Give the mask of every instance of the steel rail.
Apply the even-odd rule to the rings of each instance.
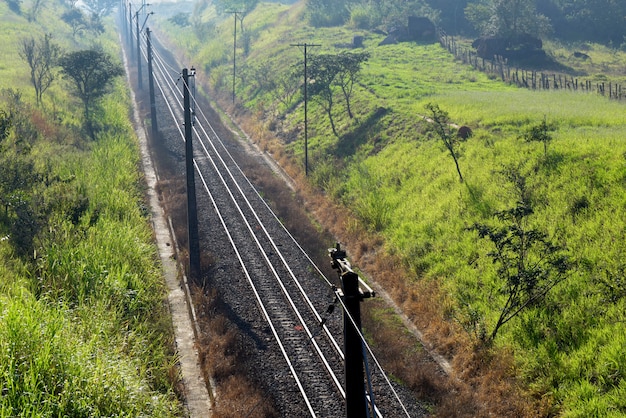
[[[266,263],[270,268],[272,270],[275,277],[278,281],[285,296],[289,301],[289,303],[296,314],[300,322],[305,329],[309,338],[313,343],[319,356],[332,378],[343,397],[345,394],[341,385],[334,373],[331,366],[329,365],[319,347],[314,339],[314,336],[309,329],[289,293],[282,282],[279,275],[273,267],[272,263],[265,252],[261,251]],[[165,76],[166,71],[163,71],[163,67],[159,66],[159,70],[163,79],[165,79],[172,94],[177,88],[171,86],[175,84],[172,79]],[[258,247],[262,250],[262,246],[255,235],[253,229],[247,220],[246,221],[247,227],[251,235],[253,235]],[[219,173],[218,167],[214,160],[210,157],[209,152],[202,141],[202,145],[206,154],[211,160],[214,170]],[[196,161],[196,169],[199,173],[201,177],[206,190],[210,193],[203,175],[202,175]],[[263,311],[267,321],[269,317],[261,299],[259,297],[258,301]],[[245,198],[250,210],[254,210],[244,193],[239,186],[237,186],[242,196]],[[282,344],[278,335],[275,330],[273,324],[272,326],[275,337],[282,347]],[[228,188],[227,182],[220,173],[219,175],[224,186]],[[250,277],[250,285],[253,287],[255,294],[258,298],[258,293]],[[160,81],[157,81],[160,90],[161,90],[165,97],[166,95]],[[237,203],[239,214],[244,220],[245,216]],[[180,108],[180,101],[178,98],[179,95],[173,95]],[[271,241],[274,249],[279,253],[278,248],[275,243],[276,242]],[[236,203],[236,200],[229,189],[229,193],[232,201]],[[266,235],[271,239],[271,237],[264,225],[263,229]],[[295,374],[295,372],[289,361],[291,371]],[[285,264],[287,264],[284,258],[281,253],[281,258]],[[259,216],[255,214],[255,218],[260,222]],[[291,270],[291,274],[296,282],[294,273]],[[233,181],[236,181],[230,172],[229,173]],[[221,218],[225,228],[227,228],[225,222],[223,222],[223,218]],[[203,127],[204,134],[208,137],[206,131]],[[228,168],[223,160],[221,161],[228,170]],[[213,144],[213,148],[217,153],[217,150]],[[240,263],[244,263],[240,256]],[[212,202],[216,202],[215,201],[211,195]],[[301,287],[300,288],[301,292],[305,293]],[[307,405],[311,405],[306,399]],[[283,347],[283,354],[286,355]],[[161,60],[160,55],[157,60]],[[233,240],[230,245],[234,245]],[[219,213],[219,210],[216,206],[216,209]],[[287,356],[286,360],[290,361]],[[241,266],[245,268],[245,264]],[[316,313],[318,311],[312,310]],[[171,106],[168,106],[171,110]],[[171,112],[173,116],[173,111],[171,111]],[[316,318],[319,318],[318,314]],[[318,320],[321,321],[321,318]],[[299,384],[300,388],[301,384]]]

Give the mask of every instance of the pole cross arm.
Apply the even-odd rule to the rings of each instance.
[[[353,277],[352,275],[357,277],[359,284],[359,292],[361,299],[370,298],[375,297],[375,291],[368,285],[353,271],[350,263],[346,258],[347,254],[345,250],[341,249],[340,243],[337,243],[335,248],[329,248],[328,250],[331,261],[332,268],[338,271],[339,276],[342,280],[346,277]]]

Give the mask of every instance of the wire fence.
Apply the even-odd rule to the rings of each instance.
[[[508,60],[498,55],[491,59],[481,58],[474,50],[458,45],[454,37],[440,31],[439,38],[439,43],[459,60],[482,72],[494,76],[504,82],[523,88],[535,90],[562,90],[579,91],[589,93],[596,93],[614,100],[626,100],[626,89],[623,89],[621,83],[601,82],[578,78],[564,73],[539,71],[523,69],[509,65]]]

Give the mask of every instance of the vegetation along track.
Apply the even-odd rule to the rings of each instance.
[[[203,286],[218,289],[231,318],[245,331],[241,342],[256,378],[267,388],[282,416],[312,416],[327,417],[344,415],[344,392],[341,309],[335,284],[328,280],[283,225],[237,164],[232,154],[238,144],[223,140],[202,110],[207,104],[192,100],[197,118],[194,124],[193,134],[201,245],[205,252],[210,251],[215,260],[210,274],[206,275]],[[158,96],[160,150],[176,163],[174,170],[180,177],[184,171],[184,144],[182,104],[183,81],[180,77],[180,68],[165,56],[165,52],[154,51],[155,90]],[[423,410],[414,401],[400,398],[401,388],[394,388],[381,370],[372,366],[374,376],[370,391],[380,413],[386,416],[420,416]]]

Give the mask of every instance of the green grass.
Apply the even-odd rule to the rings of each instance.
[[[527,178],[535,209],[528,226],[545,232],[566,248],[577,264],[570,278],[553,289],[545,301],[504,326],[495,345],[514,351],[520,378],[536,399],[548,399],[559,415],[570,417],[601,417],[624,416],[626,381],[625,331],[626,285],[624,281],[626,246],[626,105],[592,94],[552,91],[537,92],[511,87],[459,63],[437,44],[402,44],[378,47],[381,35],[366,34],[365,50],[372,53],[354,93],[355,120],[348,119],[338,98],[334,114],[340,137],[333,136],[327,116],[314,100],[309,105],[309,142],[312,159],[312,181],[349,208],[355,220],[384,237],[384,250],[401,258],[414,274],[414,280],[436,280],[455,302],[447,314],[477,335],[493,326],[503,301],[489,254],[490,246],[467,228],[476,223],[494,223],[493,213],[515,206],[517,197],[501,173],[506,168],[517,167]],[[336,45],[349,43],[356,32],[343,28],[313,29],[299,21],[299,8],[264,4],[246,18],[246,27],[255,33],[249,56],[237,58],[241,68],[256,68],[277,78],[285,75],[291,66],[301,67],[302,51],[289,45],[301,42],[322,44],[310,53],[342,52]],[[245,83],[238,80],[237,97],[243,106],[280,126],[278,132],[291,139],[285,146],[295,160],[303,157],[302,123],[302,98],[298,93],[289,107],[278,103],[275,89],[265,88],[254,78]],[[550,54],[573,70],[597,80],[622,78],[626,54],[594,45],[584,49],[592,59],[583,63],[570,57],[581,45],[569,49],[549,42]],[[460,145],[460,164],[466,183],[459,183],[453,161],[441,142],[427,133],[425,104],[436,103],[449,114],[453,122],[471,127],[475,135]],[[229,93],[232,62],[226,45],[221,62],[202,62],[212,74],[213,88],[224,94]],[[520,137],[527,128],[544,120],[556,127],[545,157],[541,144],[524,142]],[[232,46],[232,21],[216,19],[216,42]],[[178,31],[174,37],[182,44],[193,42],[190,32]]]
[[[82,106],[70,93],[69,84],[59,78],[45,95],[43,109],[35,108],[27,68],[19,57],[16,46],[19,39],[27,34],[37,36],[55,29],[55,41],[67,48],[89,48],[94,39],[88,37],[74,40],[69,37],[69,28],[57,19],[63,8],[58,3],[46,5],[39,23],[28,23],[25,18],[13,15],[3,2],[0,6],[0,41],[9,46],[0,52],[1,89],[11,88],[22,93],[20,120],[33,132],[30,145],[21,152],[21,158],[32,162],[38,181],[20,191],[26,200],[34,202],[42,227],[34,238],[32,252],[21,256],[16,252],[12,235],[0,241],[0,354],[0,417],[28,416],[33,417],[65,416],[80,417],[117,416],[182,416],[182,407],[175,394],[171,375],[176,363],[172,345],[173,330],[166,304],[166,295],[150,222],[145,213],[138,146],[129,118],[130,99],[123,79],[116,82],[112,93],[105,98],[99,118],[105,128],[94,142],[82,135]],[[110,20],[106,20],[109,31],[98,39],[98,44],[115,56],[120,52]],[[3,163],[15,158],[18,140],[15,133],[3,142]],[[0,218],[4,237],[11,223],[23,215],[3,208]],[[0,109],[6,109],[11,100],[5,95],[0,101]]]

